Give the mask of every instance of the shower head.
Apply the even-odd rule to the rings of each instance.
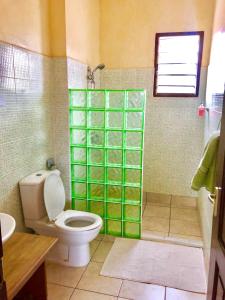
[[[105,64],[101,64],[97,65],[97,67],[92,71],[94,72],[98,69],[99,69],[101,70],[105,68]]]

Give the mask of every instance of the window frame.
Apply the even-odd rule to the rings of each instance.
[[[155,38],[155,46],[154,67],[154,77],[153,92],[153,96],[156,97],[199,97],[200,78],[202,59],[203,49],[204,35],[204,31],[189,31],[187,32],[172,32],[156,33]],[[198,62],[197,66],[196,83],[196,93],[191,94],[189,93],[157,93],[158,65],[158,57],[159,41],[160,37],[172,36],[176,37],[177,36],[188,36],[191,35],[198,35],[199,37],[199,43]]]

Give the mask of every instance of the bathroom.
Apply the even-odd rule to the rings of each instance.
[[[216,99],[219,107],[217,112],[205,109],[202,118],[198,114],[198,108],[202,104],[207,108],[211,106],[211,96],[217,89],[212,78],[218,74],[217,81],[224,82],[222,50],[224,46],[223,40],[225,8],[224,0],[185,0],[177,1],[129,0],[0,0],[0,190],[0,212],[10,214],[16,220],[16,232],[30,232],[25,225],[19,183],[25,177],[46,168],[46,159],[53,158],[57,168],[60,172],[65,190],[66,210],[71,208],[70,142],[68,89],[87,89],[87,66],[93,68],[104,63],[105,67],[95,71],[95,88],[113,90],[144,89],[146,93],[143,163],[143,189],[142,228],[141,237],[143,241],[158,243],[160,249],[163,245],[178,246],[203,251],[205,272],[208,278],[210,256],[213,214],[213,207],[204,188],[197,192],[191,189],[191,182],[200,161],[206,143],[213,132],[218,129],[221,116],[222,99]],[[99,275],[103,264],[115,241],[115,236],[102,234],[91,242],[91,261],[87,267],[71,268],[48,262],[46,264],[48,289],[48,299],[206,299],[206,289],[200,292],[170,285],[131,279]],[[197,32],[204,31],[203,49],[201,62],[199,96],[195,97],[157,97],[153,96],[155,63],[155,33]]]

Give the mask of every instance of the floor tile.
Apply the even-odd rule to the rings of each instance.
[[[163,194],[151,193],[147,193],[147,204],[150,203],[154,204],[155,205],[164,206],[168,206],[169,208],[171,200],[171,195]]]
[[[95,239],[95,240],[99,240],[99,241],[103,240],[103,239],[105,235],[103,234],[98,234],[98,235]]]
[[[100,243],[100,241],[98,240],[93,240],[90,244],[90,253],[92,257],[98,247]]]
[[[199,222],[199,218],[197,209],[189,208],[182,208],[172,207],[171,210],[171,219],[175,219],[180,220],[189,221],[198,223]]]
[[[122,280],[103,276],[99,275],[103,264],[95,262],[94,262],[89,263],[89,264],[78,285],[77,288],[80,289],[101,293],[114,296],[118,296],[119,292],[122,282]]]
[[[166,300],[206,300],[206,296],[202,294],[200,294],[184,291],[171,288],[166,288]]]
[[[198,223],[194,223],[186,221],[178,220],[172,220],[171,218],[170,223],[170,233],[172,233],[184,235],[201,236],[201,231],[200,227]]]
[[[103,241],[108,242],[114,242],[116,238],[115,236],[108,235],[104,235]]]
[[[197,203],[196,198],[192,197],[178,196],[172,195],[171,203],[171,207],[181,207],[179,208],[186,207],[197,207]]]
[[[53,283],[69,287],[74,287],[76,286],[85,270],[85,267],[77,268],[64,266],[57,264],[48,262],[46,265],[47,278],[47,282],[49,283]]]
[[[117,298],[113,296],[106,295],[93,292],[81,290],[75,289],[75,290],[70,300],[116,300]]]
[[[69,300],[71,295],[72,295],[73,291],[74,291],[73,288],[70,288],[54,284],[52,284],[48,283],[47,288],[48,296],[48,300]]]
[[[162,206],[150,205],[148,204],[145,209],[144,213],[144,217],[152,217],[167,218],[167,220],[170,216],[170,209],[171,208]]]
[[[169,235],[170,237],[184,239],[196,241],[202,241],[202,238],[200,236],[186,235],[177,234],[169,233]]]
[[[156,300],[154,299],[160,300],[164,300],[165,294],[165,288],[161,286],[154,285],[137,282],[129,281],[125,280],[122,285],[119,296],[130,299],[149,300]]]
[[[167,238],[168,236],[168,232],[150,231],[152,230],[142,230],[141,238],[145,240],[153,240],[157,239],[161,240]]]
[[[109,242],[101,241],[100,244],[97,249],[92,258],[92,261],[99,262],[104,262],[113,245],[113,242]]]
[[[142,228],[144,230],[158,231],[163,232],[168,232],[169,230],[169,219],[164,218],[152,217],[143,217]]]

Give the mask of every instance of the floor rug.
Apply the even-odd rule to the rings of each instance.
[[[206,282],[202,249],[198,248],[163,243],[131,239],[117,238],[108,256],[105,261],[101,271],[101,275],[129,280],[155,284],[194,292],[202,293],[206,293]]]

